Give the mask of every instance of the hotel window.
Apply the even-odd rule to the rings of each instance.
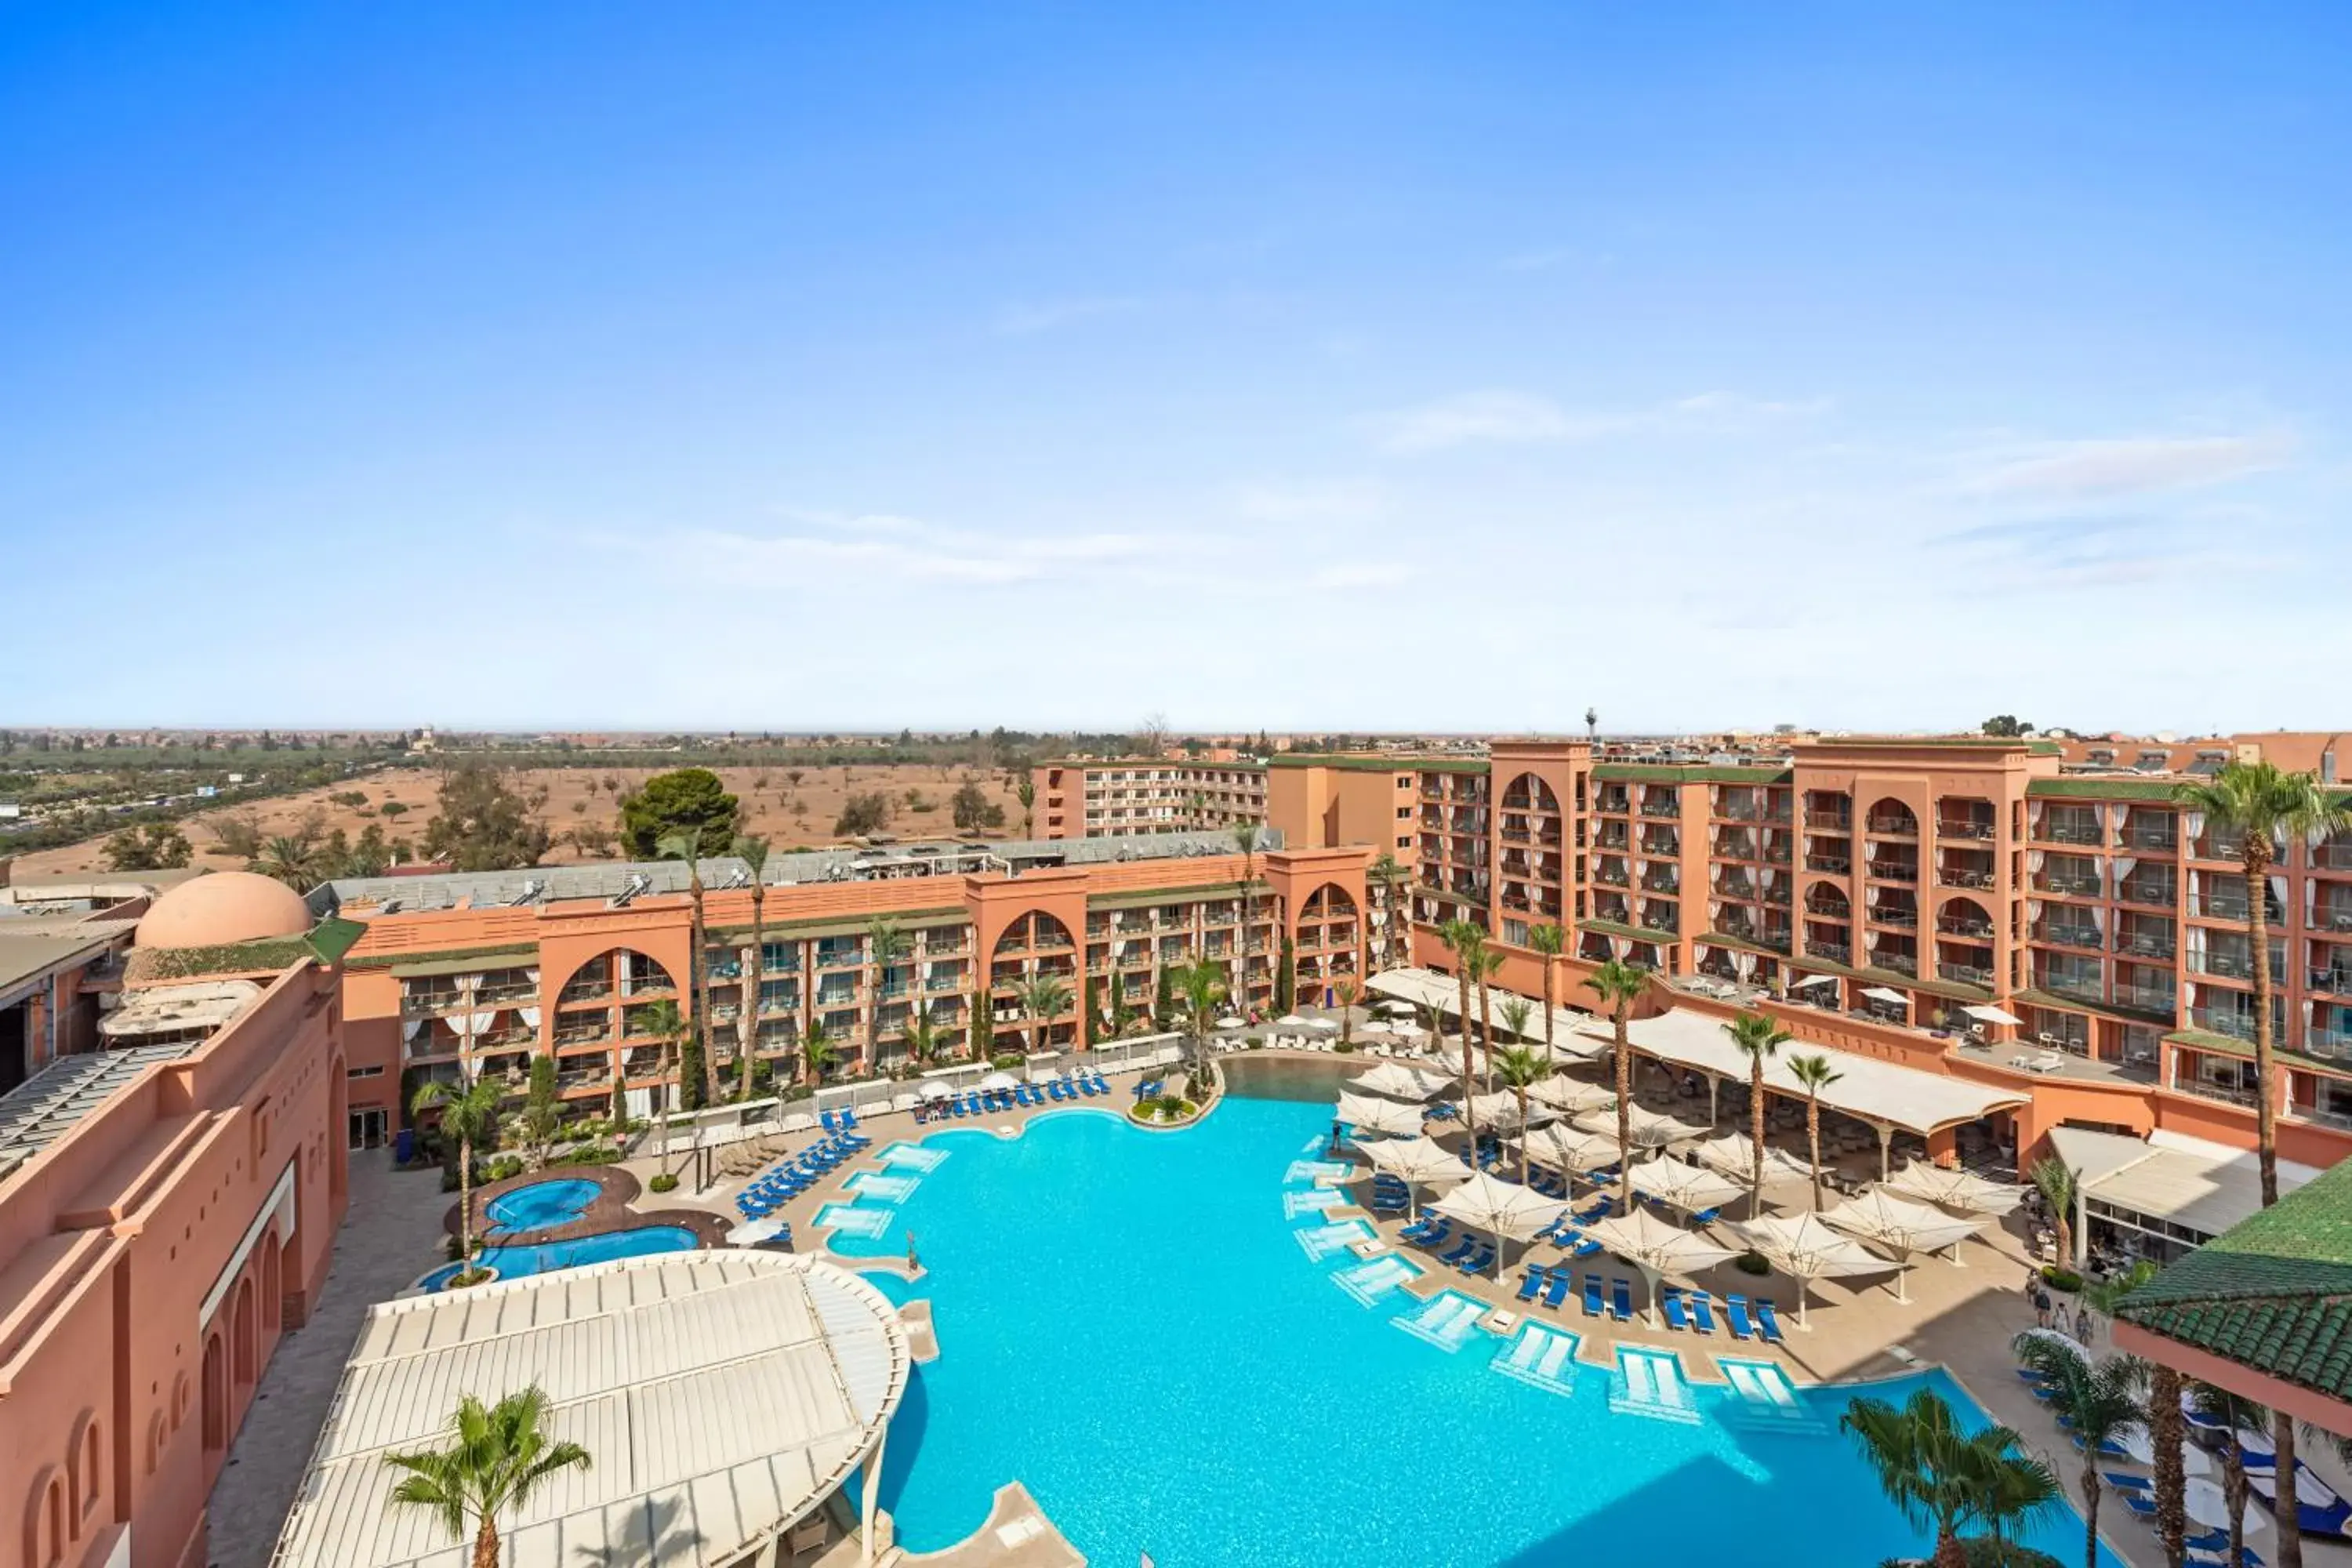
[[[377,1078],[383,1076],[384,1068],[380,1065],[352,1068],[347,1069],[347,1079],[355,1080]]]

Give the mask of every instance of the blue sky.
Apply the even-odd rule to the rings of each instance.
[[[2347,526],[2348,11],[2341,6],[2084,5],[242,6],[0,4],[0,542],[16,592],[0,721],[777,728],[1124,725],[1156,710],[1181,728],[1546,730],[1755,724],[1922,728],[2012,710],[2042,723],[2176,729],[2342,726]]]

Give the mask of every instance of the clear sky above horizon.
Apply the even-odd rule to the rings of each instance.
[[[1537,731],[1743,725],[1964,727],[1994,711],[2094,729],[2346,728],[2347,346],[2352,316],[2352,8],[2337,5],[808,6],[0,4],[0,550],[13,588],[0,722],[813,729],[1121,727],[1157,710],[1180,729]]]

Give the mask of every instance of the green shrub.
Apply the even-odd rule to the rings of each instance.
[[[1990,1537],[1965,1538],[1961,1542],[1969,1568],[2067,1568],[2060,1558],[2020,1543],[1999,1542]]]
[[[2084,1281],[2080,1274],[2052,1264],[2042,1268],[2042,1278],[2052,1289],[2066,1293],[2078,1293],[2083,1289]]]
[[[621,1159],[619,1148],[608,1143],[598,1143],[581,1146],[551,1159],[549,1164],[569,1166],[615,1163]]]
[[[656,1194],[666,1194],[676,1190],[678,1185],[678,1178],[675,1173],[660,1173],[652,1177],[647,1184],[648,1190]]]
[[[998,1070],[1023,1067],[1025,1063],[1025,1057],[1018,1052],[999,1052],[991,1058],[992,1066]]]
[[[491,1160],[484,1171],[488,1182],[501,1181],[522,1173],[526,1164],[521,1156],[514,1154],[502,1154]]]
[[[1735,1267],[1742,1272],[1758,1277],[1768,1276],[1771,1271],[1770,1265],[1762,1256],[1753,1251],[1740,1254],[1734,1261]]]

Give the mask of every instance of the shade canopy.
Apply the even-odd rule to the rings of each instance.
[[[1656,1285],[1661,1277],[1687,1278],[1731,1258],[1736,1251],[1663,1220],[1645,1210],[1637,1209],[1624,1217],[1604,1219],[1584,1228],[1584,1236],[1633,1266],[1643,1274],[1650,1293],[1653,1327],[1654,1322]]]
[[[1613,1109],[1617,1100],[1614,1093],[1604,1087],[1561,1076],[1553,1076],[1530,1086],[1528,1092],[1530,1100],[1570,1116],[1598,1110]]]
[[[1009,1072],[996,1071],[984,1076],[976,1086],[985,1091],[1010,1090],[1017,1087],[1018,1081]]]
[[[936,1079],[924,1082],[917,1091],[919,1097],[926,1101],[934,1101],[946,1100],[951,1097],[955,1091],[946,1083]]]
[[[1342,1092],[1339,1099],[1335,1114],[1337,1119],[1360,1131],[1389,1136],[1408,1137],[1421,1133],[1425,1113],[1419,1106],[1377,1097]]]
[[[1743,1183],[1753,1180],[1755,1145],[1747,1133],[1732,1131],[1701,1142],[1692,1152],[1700,1161],[1715,1170]],[[1789,1182],[1810,1182],[1812,1173],[1807,1162],[1767,1142],[1762,1178],[1767,1187]]]
[[[1453,1086],[1458,1075],[1391,1062],[1382,1064],[1349,1081],[1348,1087],[1362,1092],[1409,1100],[1426,1100]]]
[[[1277,1026],[1287,1027],[1301,1027],[1307,1022],[1302,1016],[1293,1013],[1285,1015],[1276,1020]]]
[[[1996,1005],[1986,1004],[1971,1004],[1964,1006],[1962,1010],[1968,1016],[1985,1023],[2000,1026],[2021,1026],[2024,1021],[2016,1016]]]
[[[1839,1078],[1818,1091],[1823,1108],[1923,1137],[2026,1101],[2023,1092],[1911,1068],[1852,1052],[1792,1041],[1764,1065],[1763,1078],[1767,1091],[1802,1103],[1810,1093],[1789,1065],[1797,1055],[1819,1055],[1828,1058]],[[1678,1007],[1654,1017],[1629,1021],[1627,1027],[1632,1047],[1661,1061],[1698,1071],[1715,1079],[1748,1081],[1752,1063],[1730,1040],[1720,1018]]]
[[[1238,1016],[1228,1015],[1217,1020],[1216,1027],[1224,1030],[1239,1030],[1246,1027],[1245,1021]]]
[[[1522,1127],[1541,1125],[1558,1119],[1558,1113],[1550,1108],[1530,1101],[1527,1108],[1526,1122],[1522,1124],[1517,1094],[1511,1089],[1498,1089],[1492,1093],[1474,1096],[1458,1103],[1478,1128],[1515,1131]]]
[[[1429,1205],[1430,1209],[1466,1226],[1511,1239],[1526,1241],[1554,1223],[1566,1212],[1567,1205],[1546,1198],[1530,1188],[1504,1182],[1484,1171],[1469,1174],[1463,1184]]]
[[[1864,989],[1862,995],[1874,1000],[1908,1007],[1912,999],[1905,994],[1885,986],[1874,986]]]
[[[1915,1160],[1881,1186],[1905,1195],[1948,1207],[1989,1215],[2007,1215],[2021,1202],[2027,1190],[2024,1186],[1993,1182],[1966,1170],[1942,1167]]]
[[[1555,1123],[1532,1130],[1520,1137],[1505,1139],[1506,1145],[1522,1150],[1534,1162],[1558,1170],[1581,1173],[1614,1163],[1622,1157],[1623,1148],[1612,1134],[1575,1131]]]
[[[1635,1105],[1628,1109],[1628,1140],[1635,1151],[1654,1151],[1706,1137],[1707,1129]],[[1575,1126],[1587,1131],[1616,1132],[1617,1110],[1589,1112],[1575,1119]]]
[[[1832,1226],[1898,1252],[1934,1251],[1954,1245],[1982,1227],[1983,1218],[1958,1218],[1931,1205],[1923,1204],[1875,1187],[1822,1214],[1822,1220]]]
[[[1318,1017],[1307,1022],[1306,1026],[1318,1032],[1338,1033],[1341,1026],[1338,1021],[1328,1017]]]
[[[1819,1279],[1896,1271],[1905,1267],[1870,1251],[1847,1236],[1824,1225],[1818,1215],[1809,1213],[1790,1216],[1775,1216],[1731,1224],[1730,1229],[1777,1269],[1799,1281],[1799,1327],[1808,1327],[1806,1285]]]
[[[1838,976],[1828,974],[1816,974],[1808,976],[1791,983],[1789,988],[1792,990],[1824,985],[1834,986],[1838,982]]]
[[[1370,993],[1423,1008],[1442,1018],[1457,1016],[1461,1011],[1459,978],[1423,968],[1406,966],[1374,976],[1367,984]],[[1591,1060],[1610,1047],[1607,1040],[1596,1041],[1578,1032],[1578,1026],[1591,1021],[1589,1015],[1557,1006],[1552,1010],[1551,1029],[1556,1053],[1562,1058]],[[1528,1039],[1540,1047],[1545,1032],[1541,1000],[1523,997],[1533,1005]],[[1490,988],[1488,1000],[1490,1010],[1517,994]],[[1473,1011],[1476,1008],[1474,990]]]
[[[2211,1528],[2227,1528],[2230,1513],[2226,1494],[2221,1484],[2210,1478],[2199,1477],[2187,1479],[2183,1484],[2183,1510],[2190,1520]],[[2251,1489],[2242,1513],[2244,1533],[2250,1536],[2268,1528],[2267,1518],[2257,1509]]]
[[[1466,1181],[1472,1174],[1455,1152],[1422,1134],[1380,1141],[1365,1146],[1361,1152],[1373,1168],[1411,1184],[1423,1185]]]
[[[1663,1159],[1636,1164],[1630,1173],[1631,1185],[1639,1194],[1693,1213],[1717,1208],[1741,1195],[1747,1188],[1703,1166],[1689,1164],[1675,1159]]]

